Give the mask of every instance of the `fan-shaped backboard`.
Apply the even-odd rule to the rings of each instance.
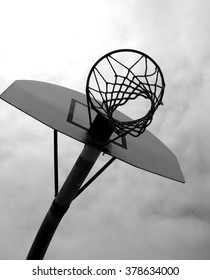
[[[89,128],[89,122],[86,96],[83,94],[74,90],[48,83],[36,81],[24,80],[17,80],[7,89],[0,95],[3,100],[43,123],[52,128],[83,143],[86,143],[87,136],[87,132]],[[180,182],[185,182],[183,175],[176,157],[159,139],[147,130],[137,138],[135,138],[130,135],[119,139],[107,146],[107,154],[115,157],[127,163],[139,168]],[[117,114],[122,119],[129,120],[131,119],[118,111]]]

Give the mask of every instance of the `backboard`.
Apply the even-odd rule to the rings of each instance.
[[[52,128],[83,143],[86,143],[89,126],[89,121],[86,96],[80,92],[50,83],[27,80],[17,80],[6,89],[0,96],[0,98],[34,118]],[[122,137],[111,143],[107,146],[106,153],[136,167],[180,182],[185,182],[183,175],[176,157],[157,137],[147,130],[137,138],[135,138],[130,135]],[[118,111],[115,116],[125,120],[131,120],[130,118]],[[96,113],[92,111],[93,115]]]

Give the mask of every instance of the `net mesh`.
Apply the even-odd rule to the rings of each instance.
[[[143,133],[147,126],[151,123],[153,115],[159,105],[162,104],[162,99],[165,85],[162,73],[155,61],[145,54],[134,50],[118,50],[105,55],[94,64],[88,76],[86,90],[90,121],[92,123],[90,108],[101,114],[110,120],[109,122],[115,132],[120,136],[128,134],[136,137]],[[116,118],[115,117],[114,113],[116,109],[140,97],[150,101],[150,108],[144,116],[139,116],[136,120],[123,121]]]

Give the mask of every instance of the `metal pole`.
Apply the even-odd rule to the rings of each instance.
[[[89,145],[86,145],[83,149],[71,171],[57,196],[55,198],[42,223],[29,252],[26,260],[39,260],[43,259],[52,238],[62,218],[68,209],[71,203],[85,179],[96,161],[101,152]]]
[[[54,175],[55,191],[55,197],[57,196],[58,192],[58,143],[57,130],[54,129]]]
[[[76,162],[63,185],[61,189],[55,198],[43,221],[32,245],[27,257],[27,260],[39,260],[43,259],[52,238],[62,218],[68,209],[71,203],[75,197],[83,183],[93,166],[101,152],[102,148],[107,142],[111,135],[113,131],[109,124],[109,120],[102,115],[98,114],[95,118],[89,129],[88,133],[88,137],[87,144],[83,149]],[[57,136],[55,131],[54,138],[57,146]]]

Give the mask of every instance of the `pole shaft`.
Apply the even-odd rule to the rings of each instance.
[[[43,259],[52,238],[62,218],[68,209],[71,203],[78,191],[97,159],[101,152],[88,145],[86,145],[82,151],[58,194],[55,198],[42,223],[33,243],[27,257],[28,260],[39,260]]]

